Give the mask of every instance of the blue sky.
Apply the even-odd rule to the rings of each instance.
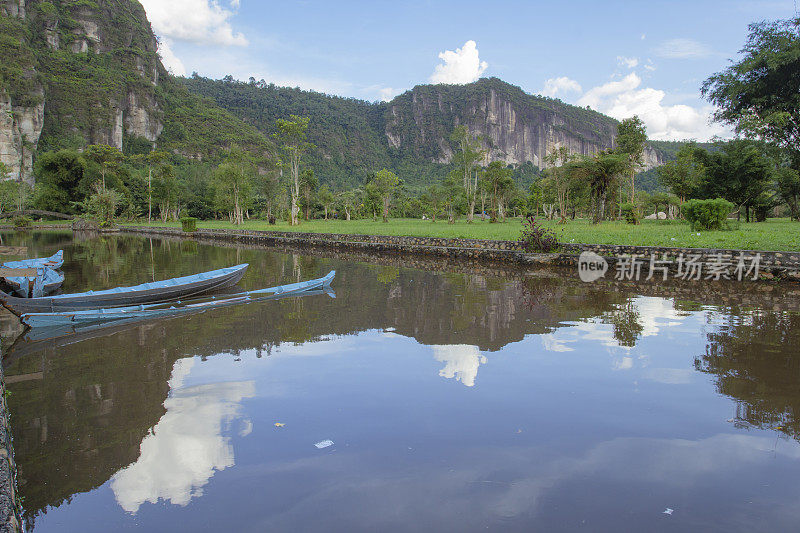
[[[252,76],[273,83],[370,100],[388,99],[415,85],[433,81],[465,83],[484,76],[496,76],[529,92],[554,96],[570,103],[589,106],[619,119],[636,114],[644,118],[650,137],[661,139],[707,138],[730,135],[722,126],[707,123],[711,107],[699,97],[699,86],[707,76],[724,68],[744,44],[749,22],[793,17],[796,0],[714,1],[582,1],[543,2],[355,1],[157,0],[142,0],[160,42],[165,64],[177,74],[196,72],[216,79],[229,74],[242,80]]]

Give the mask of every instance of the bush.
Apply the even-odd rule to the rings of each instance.
[[[626,222],[630,224],[639,224],[639,217],[636,211],[634,204],[628,203],[622,203],[620,206],[621,213]]]
[[[536,220],[535,216],[529,216],[523,222],[523,229],[520,236],[520,242],[524,249],[529,252],[542,252],[546,253],[554,251],[559,248],[560,244],[557,237],[553,231],[538,224]]]
[[[30,227],[33,221],[29,217],[25,216],[17,216],[12,219],[12,223],[15,228],[21,229],[25,229]]]
[[[275,215],[270,215],[268,219],[268,223],[271,225],[275,225],[276,223],[276,219]]]
[[[182,227],[183,232],[193,232],[197,230],[197,218],[191,217],[184,217],[180,219]]]
[[[683,204],[682,209],[682,213],[691,226],[692,230],[714,230],[723,229],[727,218],[733,210],[735,206],[730,202],[721,198],[716,199],[702,200],[692,199]]]

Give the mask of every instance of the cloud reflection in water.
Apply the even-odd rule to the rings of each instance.
[[[230,439],[221,435],[223,423],[228,423],[240,414],[240,401],[255,395],[255,381],[225,382],[183,387],[183,381],[196,363],[196,359],[179,359],[175,363],[170,381],[171,392],[164,404],[167,411],[154,428],[142,441],[138,460],[115,474],[109,483],[119,505],[127,512],[136,513],[144,502],[156,503],[160,499],[183,506],[202,493],[202,488],[216,472],[234,465],[234,455]]]

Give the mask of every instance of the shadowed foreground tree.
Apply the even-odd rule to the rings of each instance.
[[[795,19],[756,23],[749,26],[749,36],[741,52],[743,57],[722,72],[717,73],[705,80],[701,89],[702,95],[718,107],[714,118],[720,122],[734,126],[737,133],[758,138],[785,148],[789,152],[794,170],[800,170],[800,74],[800,17]]]

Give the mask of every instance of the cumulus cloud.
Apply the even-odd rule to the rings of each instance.
[[[656,49],[656,54],[662,57],[674,59],[696,59],[708,57],[713,55],[713,51],[706,45],[696,40],[685,38],[676,38],[662,42]]]
[[[703,141],[717,135],[724,136],[730,133],[722,126],[711,122],[712,106],[697,108],[682,104],[666,105],[662,102],[666,96],[665,91],[647,87],[640,88],[642,80],[636,73],[632,73],[619,80],[614,80],[593,88],[586,92],[576,103],[581,106],[587,106],[620,120],[637,115],[644,121],[649,137],[656,140],[697,139]]]
[[[141,0],[155,33],[159,36],[201,44],[214,44],[228,46],[245,46],[249,43],[242,33],[234,32],[229,19],[234,15],[240,4],[239,0],[234,0],[227,3],[227,8],[215,0]]]
[[[560,94],[571,93],[582,93],[582,88],[578,82],[567,77],[559,77],[557,78],[551,78],[545,81],[544,87],[540,94],[550,97],[555,97]]]
[[[479,52],[475,41],[469,40],[464,44],[462,48],[458,48],[454,51],[448,50],[442,52],[437,56],[444,62],[436,66],[434,71],[430,78],[431,83],[458,84],[464,84],[474,82],[485,72],[488,67],[488,62],[479,60]]]
[[[174,75],[179,76],[186,76],[186,69],[183,63],[174,53],[171,48],[171,42],[167,38],[163,38],[159,41],[158,52],[164,67]]]
[[[639,58],[634,57],[617,56],[617,60],[620,65],[626,67],[630,69],[635,68],[639,63]]]

